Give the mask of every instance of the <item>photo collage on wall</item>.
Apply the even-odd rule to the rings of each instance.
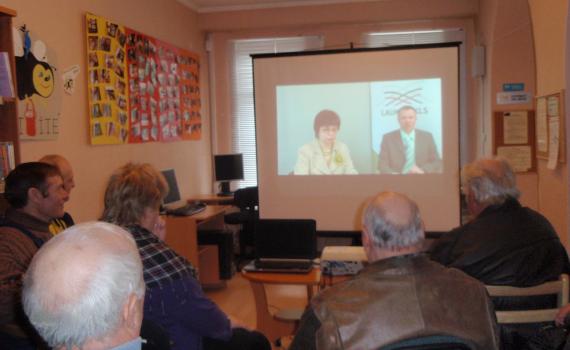
[[[86,19],[87,29],[89,78],[88,76],[91,144],[108,144],[137,143],[158,141],[197,140],[201,139],[201,127],[199,77],[199,60],[196,54],[180,49],[154,38],[116,24],[97,16],[87,14]]]

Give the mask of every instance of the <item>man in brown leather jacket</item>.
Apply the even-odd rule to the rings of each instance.
[[[420,252],[424,237],[423,226],[417,205],[404,195],[391,192],[383,192],[376,196],[364,210],[362,240],[370,264],[353,279],[327,289],[314,298],[304,315],[290,349],[387,349],[391,345],[406,340],[429,337],[455,338],[472,349],[490,350],[499,348],[499,340],[494,312],[485,289],[481,283],[456,269],[450,269],[431,261]]]

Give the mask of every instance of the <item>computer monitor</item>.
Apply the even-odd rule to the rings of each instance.
[[[169,187],[169,191],[163,201],[163,204],[168,204],[176,202],[181,199],[177,182],[174,169],[167,169],[161,171]]]
[[[220,154],[218,155],[214,155],[214,160],[215,180],[220,182],[220,193],[217,195],[225,196],[232,195],[230,188],[230,181],[237,180],[244,180],[243,163],[243,154]]]

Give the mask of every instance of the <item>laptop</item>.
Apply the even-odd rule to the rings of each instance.
[[[261,219],[256,223],[254,234],[256,259],[244,267],[244,271],[265,272],[300,273],[307,273],[311,271],[313,267],[313,261],[317,256],[316,221],[311,219]]]

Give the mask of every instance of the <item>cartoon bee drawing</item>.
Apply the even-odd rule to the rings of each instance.
[[[23,25],[17,30],[13,31],[18,90],[18,98],[25,101],[25,106],[24,111],[26,123],[26,134],[32,136],[36,136],[36,113],[34,104],[31,98],[34,94],[44,98],[50,97],[55,89],[55,79],[54,68],[47,62],[46,47],[45,43],[39,40],[32,43],[28,29]]]

